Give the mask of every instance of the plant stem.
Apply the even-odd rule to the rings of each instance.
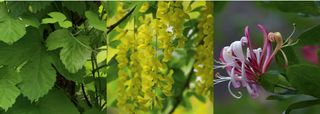
[[[81,84],[82,93],[83,93],[85,99],[87,104],[88,104],[89,107],[92,107],[92,105],[89,100],[85,91],[84,86],[85,85]]]
[[[106,28],[109,28],[107,30],[107,34],[109,34],[114,28],[115,30],[115,26],[116,27],[122,22],[126,19],[132,14],[136,7],[134,6],[130,11],[129,13],[128,13],[124,16],[118,21],[114,24]]]
[[[190,73],[189,74],[185,83],[184,82],[184,86],[181,92],[178,96],[175,97],[176,101],[173,107],[170,111],[169,114],[172,114],[179,105],[181,102],[183,98],[183,94],[185,90],[189,87],[189,83],[190,83],[192,77],[193,71],[194,68],[192,68]]]
[[[98,91],[96,83],[96,79],[95,72],[93,72],[94,68],[95,70],[95,65],[94,61],[95,57],[95,53],[93,51],[91,55],[91,60],[92,68],[93,70],[92,71],[92,75],[94,83],[95,91],[95,99],[97,104],[98,102]]]

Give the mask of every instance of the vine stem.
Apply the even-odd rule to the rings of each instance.
[[[95,68],[95,61],[94,63],[95,58],[95,54],[93,51],[91,55],[91,58],[92,70],[93,68],[92,72],[92,77],[94,82],[95,92],[95,99],[97,104],[98,102],[98,88],[96,83],[96,79],[95,72],[93,72],[93,71]]]
[[[82,83],[81,86],[82,92],[83,94],[85,99],[87,104],[88,104],[89,107],[92,107],[92,105],[89,100],[85,91],[84,85]]]
[[[189,87],[189,84],[191,80],[194,68],[192,67],[191,71],[188,76],[186,82],[185,81],[184,86],[181,92],[178,96],[175,97],[176,101],[173,107],[170,111],[169,114],[173,114],[173,113],[179,105],[181,102],[183,98],[183,94],[185,90]]]

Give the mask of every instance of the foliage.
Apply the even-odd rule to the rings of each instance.
[[[2,1],[0,5],[0,57],[0,114],[7,114],[103,114],[113,109],[120,113],[173,113],[181,105],[187,108],[191,107],[189,99],[193,97],[207,104],[211,102],[207,97],[212,100],[213,86],[213,2],[174,1],[166,2],[144,2],[90,1],[71,2],[67,1],[39,1],[35,2],[27,1],[20,2]]]

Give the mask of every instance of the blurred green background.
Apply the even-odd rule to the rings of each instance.
[[[296,31],[292,37],[295,38],[304,31],[316,25],[320,24],[319,11],[319,2],[268,2],[215,2],[215,42],[215,59],[219,61],[220,50],[225,46],[229,45],[234,41],[239,40],[244,34],[244,30],[245,26],[249,26],[250,30],[251,39],[255,48],[262,46],[262,33],[257,29],[257,24],[262,24],[267,28],[269,32],[280,32],[284,38],[287,38],[293,30],[293,23],[296,23]],[[227,81],[214,86],[214,110],[215,114],[280,114],[292,103],[307,99],[313,99],[309,96],[288,96],[278,101],[265,99],[271,94],[262,90],[262,94],[257,99],[253,99],[248,95],[246,90],[242,89],[233,89],[234,93],[240,90],[243,94],[242,98],[238,99],[232,97],[227,90]],[[320,105],[317,105],[304,109],[293,110],[291,114],[320,114]],[[297,46],[295,49],[299,56],[300,61],[305,62],[300,53],[301,47]],[[215,69],[215,73],[219,72],[219,73],[226,76],[224,69]],[[273,63],[271,69],[280,69]]]

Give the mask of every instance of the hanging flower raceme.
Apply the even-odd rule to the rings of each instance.
[[[258,27],[263,34],[264,42],[263,47],[254,49],[251,42],[249,34],[249,29],[247,26],[245,29],[245,35],[239,41],[235,41],[229,46],[223,48],[220,54],[220,61],[216,62],[222,65],[216,65],[215,68],[222,68],[226,69],[228,76],[221,76],[218,72],[216,75],[217,79],[214,80],[214,85],[225,81],[229,81],[228,85],[228,89],[231,95],[236,98],[240,98],[242,95],[241,91],[237,93],[240,95],[235,95],[231,90],[231,84],[235,88],[245,87],[250,95],[255,99],[259,94],[259,88],[258,81],[262,74],[266,72],[272,60],[277,52],[281,51],[287,66],[287,60],[285,55],[281,48],[293,45],[297,43],[292,43],[291,36],[284,42],[280,33],[278,32],[273,33],[273,32],[268,33],[266,29],[262,25],[258,25]],[[272,48],[272,42],[275,42],[276,44],[274,48]]]

